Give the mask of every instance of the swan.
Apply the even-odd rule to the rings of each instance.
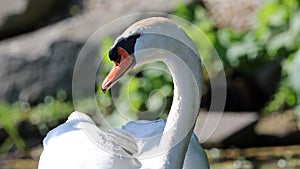
[[[194,126],[200,109],[202,77],[202,70],[200,57],[194,44],[185,32],[175,23],[169,19],[162,17],[152,17],[138,21],[125,30],[115,41],[109,52],[109,59],[115,63],[110,72],[102,83],[102,89],[104,92],[108,90],[123,76],[135,67],[148,63],[156,61],[161,61],[166,64],[173,78],[174,88],[173,102],[166,122],[161,119],[151,121],[143,120],[131,121],[119,129],[113,129],[108,132],[103,131],[97,127],[93,120],[87,115],[77,111],[71,113],[66,122],[51,130],[43,140],[43,151],[40,157],[38,169],[62,168],[83,169],[180,169],[209,169],[209,164],[206,154],[193,133]]]

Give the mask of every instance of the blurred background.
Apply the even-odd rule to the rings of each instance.
[[[217,129],[208,140],[201,141],[200,135],[201,129],[201,119],[207,115],[211,95],[209,77],[204,72],[204,95],[202,101],[202,109],[196,126],[195,131],[207,152],[212,169],[251,169],[278,168],[295,169],[300,168],[300,80],[299,76],[300,70],[300,2],[296,0],[177,0],[166,2],[162,0],[149,1],[145,0],[69,0],[65,1],[53,0],[0,0],[0,141],[0,168],[9,169],[26,169],[37,168],[38,159],[42,149],[42,140],[49,130],[64,122],[70,113],[74,110],[72,100],[72,78],[74,66],[79,53],[85,42],[98,28],[119,17],[134,13],[150,11],[168,13],[187,20],[192,23],[205,34],[215,48],[223,63],[225,69],[227,84],[227,95],[224,114]],[[161,107],[160,102],[162,95],[152,91],[156,89],[163,91],[166,102],[163,117],[167,115],[172,99],[173,91],[172,78],[168,75],[166,67],[160,63],[155,63],[151,65],[160,69],[147,69],[132,74],[130,82],[125,82],[119,90],[120,94],[128,93],[133,108],[128,109],[131,115],[138,119],[152,118],[151,113],[146,115],[143,111],[150,109],[152,103],[159,105],[153,109],[157,110]],[[99,83],[95,84],[98,104],[101,111],[111,123],[117,126],[123,123],[114,117],[115,107],[111,97],[111,93],[103,94],[100,89]],[[99,39],[98,49],[98,55],[107,57],[107,53],[114,40],[128,25],[124,25]],[[103,78],[109,70],[112,64],[105,58],[98,75],[99,79]],[[192,38],[196,44],[201,44],[201,39],[197,38],[197,33],[192,27],[186,26],[185,30]],[[203,57],[209,60],[212,50],[208,48]],[[118,99],[118,104],[126,104],[126,100]]]

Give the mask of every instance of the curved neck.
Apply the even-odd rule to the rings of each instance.
[[[189,142],[200,107],[200,102],[202,78],[201,62],[199,56],[189,48],[183,45],[178,44],[175,50],[167,44],[163,44],[162,46],[145,49],[140,52],[143,54],[137,54],[136,58],[139,65],[155,61],[163,61],[167,66],[172,74],[174,86],[174,93],[172,106],[168,116],[167,121],[160,144],[160,150],[164,151],[163,162],[162,160],[161,168],[166,169],[173,169],[182,168],[186,152]],[[168,44],[177,45],[173,42]]]
[[[174,88],[174,93],[172,106],[169,114],[162,138],[160,146],[165,147],[167,152],[163,161],[162,168],[182,168],[183,163],[185,155],[194,126],[199,110],[200,99],[199,95],[199,91],[196,80],[193,75],[189,67],[183,63],[178,59],[170,59],[165,62],[168,66],[173,78]]]

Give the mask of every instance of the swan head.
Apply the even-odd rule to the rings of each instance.
[[[136,41],[140,36],[140,34],[134,34],[127,37],[121,38],[119,38],[111,48],[109,52],[109,56],[110,60],[114,62],[113,68],[112,68],[110,72],[105,79],[102,84],[102,91],[104,92],[108,90],[110,88],[124,75],[128,72],[135,66],[136,62],[136,60],[134,54]]]
[[[110,60],[114,62],[114,65],[110,72],[105,79],[102,84],[102,91],[104,92],[111,88],[118,80],[137,65],[138,65],[156,60],[151,57],[160,54],[151,52],[146,54],[138,51],[148,48],[154,48],[159,49],[165,46],[167,41],[168,37],[179,40],[189,45],[193,49],[197,50],[193,45],[193,43],[183,30],[176,24],[172,20],[162,17],[152,17],[145,19],[141,20],[135,23],[125,30],[115,41],[109,52],[109,56]]]

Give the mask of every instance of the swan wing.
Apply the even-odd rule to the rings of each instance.
[[[123,130],[131,135],[136,139],[136,143],[138,147],[138,152],[136,156],[142,164],[142,168],[148,169],[157,168],[162,160],[162,153],[159,149],[159,144],[165,125],[165,121],[161,119],[153,121],[143,120],[132,121],[128,123],[122,127],[122,131]],[[205,152],[199,142],[196,136],[193,134],[190,140],[186,154],[183,169],[209,169],[209,165],[207,156]]]
[[[117,141],[112,138],[111,135],[104,132],[97,127],[91,118],[84,114],[79,112],[73,112],[65,123],[55,128],[49,132],[43,142],[44,149],[40,158],[38,169],[64,169],[68,168],[77,169],[114,169],[125,168],[136,169],[140,168],[140,162],[136,159],[131,157],[124,148],[125,146],[120,146]],[[131,148],[130,151],[134,151]]]

